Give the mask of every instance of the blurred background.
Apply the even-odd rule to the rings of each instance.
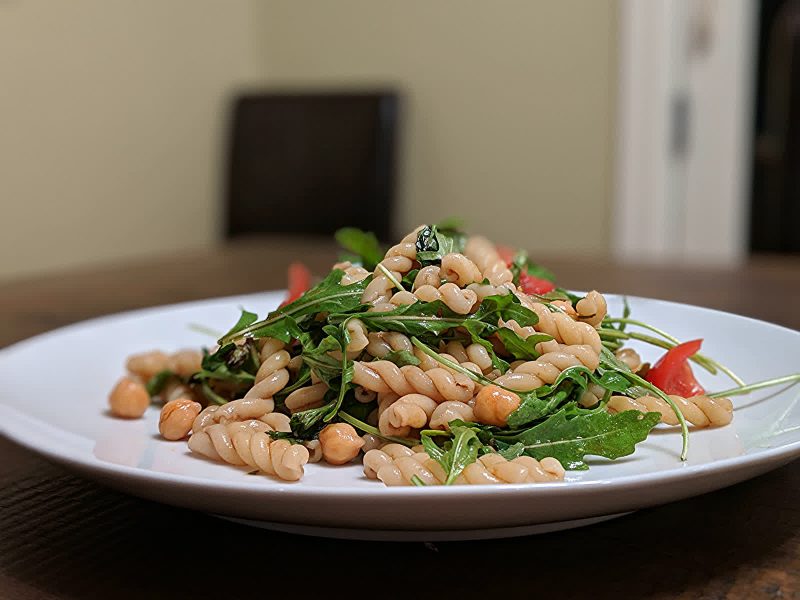
[[[662,0],[570,1],[342,0],[335,2],[176,0],[0,0],[0,280],[212,246],[233,237],[276,232],[324,236],[343,223],[372,229],[388,239],[421,224],[457,215],[471,228],[542,255],[659,262],[736,264],[756,252],[800,252],[800,0]]]

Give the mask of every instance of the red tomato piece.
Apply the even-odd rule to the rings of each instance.
[[[706,393],[704,389],[697,381],[687,360],[701,349],[702,339],[698,339],[680,344],[669,350],[658,360],[645,376],[646,380],[667,394],[672,394],[684,397],[690,397]]]
[[[311,287],[311,273],[305,265],[298,262],[290,264],[288,268],[288,293],[286,299],[281,303],[280,307],[284,306],[296,300]]]
[[[519,286],[522,291],[528,294],[535,294],[542,295],[554,290],[556,286],[554,283],[548,280],[536,277],[523,271],[519,275]]]
[[[516,253],[514,249],[508,246],[502,245],[497,245],[496,250],[500,257],[506,264],[509,268],[513,264],[513,260]]]

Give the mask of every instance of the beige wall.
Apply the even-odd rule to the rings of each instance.
[[[407,93],[399,216],[402,228],[452,215],[465,216],[469,225],[508,242],[548,251],[605,253],[608,247],[615,47],[615,3],[593,1],[353,0],[298,2],[291,0],[70,0],[0,0],[0,278],[203,245],[216,239],[221,182],[226,100],[239,84],[344,85],[394,84]]]
[[[550,2],[528,0],[491,2],[456,0],[340,0],[336,2],[297,2],[293,0],[274,0],[260,5],[265,35],[260,39],[273,81],[294,84],[396,84],[408,95],[402,198],[406,205],[399,215],[403,228],[450,215],[464,215],[471,227],[531,249],[577,253],[606,253],[609,243],[609,215],[611,191],[612,123],[616,65],[615,30],[616,3],[581,0]]]
[[[262,70],[252,42],[256,37],[251,1],[181,0],[158,1],[76,0],[52,3],[45,0],[8,0],[0,3],[0,278],[63,267],[207,244],[214,238],[219,185],[223,111],[228,93],[236,83],[252,81]]]

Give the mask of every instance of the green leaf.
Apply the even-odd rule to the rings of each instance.
[[[417,366],[422,362],[412,353],[406,350],[396,350],[390,352],[379,359],[381,360],[386,360],[392,362],[399,367],[410,365]]]
[[[550,335],[542,333],[533,334],[528,337],[523,339],[514,331],[505,327],[499,327],[496,333],[498,337],[508,352],[517,360],[534,360],[540,356],[536,349],[536,345],[541,342],[549,341],[553,339]]]
[[[429,442],[427,446],[423,443],[428,454],[440,464],[447,475],[444,485],[450,485],[461,473],[465,467],[477,460],[478,452],[482,445],[474,429],[467,427],[451,427],[452,441],[448,442],[449,447],[442,453],[428,436]],[[437,449],[431,448],[433,455],[428,451],[432,443]]]
[[[454,231],[450,234],[438,230],[436,225],[426,226],[418,232],[416,244],[417,259],[423,267],[434,264],[440,264],[443,257],[447,254],[462,251],[464,242],[464,236]]]
[[[603,411],[594,412],[567,420],[566,410],[561,410],[542,423],[513,436],[496,435],[496,439],[507,444],[521,443],[524,447],[524,453],[537,459],[553,457],[568,469],[584,469],[588,468],[584,461],[585,456],[592,455],[613,459],[633,454],[636,444],[644,440],[652,429],[660,420],[660,413],[642,413],[634,410],[613,414]]]
[[[257,321],[258,317],[256,313],[250,312],[244,309],[242,309],[240,317],[236,324],[226,333],[223,337],[227,336],[248,326]]]
[[[498,452],[501,456],[507,460],[512,460],[522,455],[524,451],[524,445],[520,442],[513,444],[509,445],[502,442],[498,442]]]
[[[337,403],[337,399],[332,399],[322,406],[294,413],[291,417],[290,422],[290,426],[293,434],[302,438],[312,432],[316,433],[315,429],[320,425],[324,417],[328,415]]]
[[[337,241],[344,249],[358,257],[363,267],[370,271],[374,270],[376,266],[384,258],[384,253],[375,235],[371,232],[367,232],[354,228],[347,227],[337,230],[334,235]]]
[[[514,279],[517,284],[519,283],[519,276],[520,272],[524,272],[535,277],[553,282],[555,281],[555,277],[553,273],[544,267],[531,261],[526,250],[518,250],[512,260],[511,270],[514,275]]]
[[[571,385],[568,389],[557,390],[551,394],[542,398],[537,395],[535,391],[530,393],[520,394],[521,402],[519,407],[507,417],[508,428],[516,429],[538,420],[551,414],[562,404],[567,401],[573,388]]]
[[[148,393],[151,397],[156,396],[162,392],[170,380],[175,379],[181,380],[180,376],[170,370],[162,370],[150,378],[150,379],[146,384],[146,388]]]
[[[335,269],[321,282],[293,302],[272,312],[265,320],[257,321],[236,331],[232,331],[218,341],[221,346],[250,334],[256,337],[275,337],[286,343],[297,337],[299,324],[307,317],[315,316],[321,312],[338,313],[347,313],[353,311],[361,306],[361,297],[371,278],[345,286],[340,284],[344,271]]]

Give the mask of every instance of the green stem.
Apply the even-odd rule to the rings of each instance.
[[[800,382],[800,373],[781,377],[754,383],[745,385],[727,390],[706,394],[707,397],[714,398],[727,397],[737,395],[743,395],[761,389],[784,384],[791,384]]]
[[[386,267],[382,264],[378,264],[377,267],[397,289],[401,291],[405,291],[402,285]]]
[[[418,440],[414,440],[384,435],[376,428],[368,424],[361,421],[345,412],[340,411],[338,415],[341,419],[358,429],[391,442],[397,443],[408,447],[412,447],[418,444]]]
[[[443,365],[465,375],[474,381],[483,385],[496,385],[493,381],[482,375],[480,375],[442,356],[430,348],[416,337],[411,338],[412,343],[424,353]]]
[[[662,391],[634,373],[619,371],[622,375],[643,387],[663,400],[667,402],[674,412],[681,426],[682,440],[682,449],[680,457],[682,461],[686,461],[688,454],[688,450],[689,434],[687,421],[677,405],[671,398]]]
[[[625,323],[637,326],[637,325],[658,333],[667,339],[663,340],[650,336],[634,332],[624,332],[619,330],[602,328],[598,330],[602,338],[609,338],[613,340],[626,339],[633,339],[647,343],[666,349],[670,349],[678,343],[677,339],[670,335],[656,328],[635,320],[625,319],[607,319],[607,321]],[[718,369],[724,373],[739,386],[745,385],[743,380],[736,375],[733,371],[717,361],[701,353],[697,353],[689,358],[712,374],[716,374]]]

